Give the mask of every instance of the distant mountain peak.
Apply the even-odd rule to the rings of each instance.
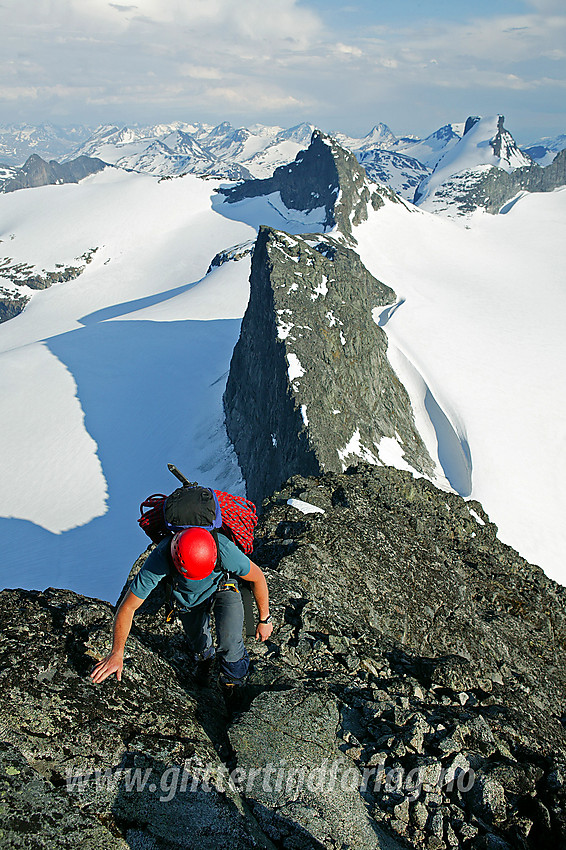
[[[37,154],[31,154],[23,166],[5,179],[0,181],[0,192],[7,193],[22,189],[35,188],[47,185],[70,183],[76,183],[88,176],[106,168],[107,164],[98,159],[82,156],[64,164],[60,164],[54,160],[47,162]]]
[[[509,172],[532,164],[532,160],[520,150],[512,136],[504,126],[504,116],[498,115],[484,118],[473,116],[467,117],[462,138],[439,159],[431,175],[422,182],[415,193],[415,202],[430,211],[443,212],[450,214],[460,214],[470,211],[470,204],[466,197],[472,193],[478,180],[483,180],[488,169],[495,168]]]
[[[481,116],[469,116],[465,123],[464,131],[463,135],[465,135],[481,120]]]
[[[500,115],[498,118],[496,134],[490,142],[495,155],[501,162],[505,162],[514,167],[523,167],[531,164],[532,160],[528,155],[520,150],[511,134],[504,126],[504,116]]]
[[[364,138],[363,143],[379,144],[389,146],[397,141],[396,137],[387,125],[379,121]]]

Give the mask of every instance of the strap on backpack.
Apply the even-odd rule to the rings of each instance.
[[[255,636],[256,630],[254,610],[254,599],[249,582],[243,580],[239,581],[239,585],[244,612],[244,620],[246,635],[247,637],[251,637]]]
[[[166,623],[170,623],[174,621],[176,615],[175,606],[175,599],[173,595],[174,583],[174,579],[169,573],[165,579],[165,619]]]

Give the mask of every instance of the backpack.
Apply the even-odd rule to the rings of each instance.
[[[201,526],[210,531],[219,530],[234,542],[245,554],[250,555],[253,550],[253,535],[257,520],[256,508],[251,502],[242,497],[189,483],[167,496],[163,494],[153,494],[141,503],[138,524],[153,542],[157,543],[183,529],[193,526]]]
[[[243,497],[201,486],[195,482],[191,482],[172,464],[168,464],[168,468],[183,485],[168,495],[154,494],[148,497],[141,503],[138,524],[154,543],[158,543],[162,540],[186,528],[199,526],[209,530],[217,542],[216,534],[220,532],[230,539],[247,555],[252,554],[254,530],[258,520],[255,505]],[[250,587],[246,581],[240,585],[243,602],[248,636],[256,633],[253,627],[253,610]],[[168,621],[173,618],[172,607],[167,616]],[[218,564],[216,569],[221,571],[222,565]],[[168,592],[168,596],[172,599],[172,593]]]

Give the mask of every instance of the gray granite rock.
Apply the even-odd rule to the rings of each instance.
[[[278,846],[309,848],[324,846],[349,846],[363,849],[395,846],[370,819],[360,791],[364,779],[359,769],[346,759],[337,747],[336,736],[339,714],[336,701],[331,694],[313,693],[298,688],[282,692],[274,691],[260,695],[230,728],[230,738],[245,785],[245,794],[262,828]],[[299,844],[288,826],[289,822],[298,824],[306,830]]]
[[[564,714],[566,618],[565,591],[497,539],[496,529],[480,506],[396,470],[364,465],[314,478],[294,477],[265,503],[253,557],[268,576],[276,631],[265,644],[247,641],[254,669],[236,704],[227,712],[217,686],[198,688],[180,623],[166,624],[156,593],[135,617],[122,684],[109,680],[97,687],[87,678],[91,665],[108,650],[112,618],[111,605],[62,590],[1,592],[0,602],[0,766],[2,847],[129,847],[139,850],[170,850],[224,846],[333,849],[337,847],[500,848],[566,847],[566,719]],[[286,501],[305,498],[323,507],[325,513],[304,515]],[[69,843],[54,839],[59,821],[68,828]],[[328,788],[332,767],[337,780]]]

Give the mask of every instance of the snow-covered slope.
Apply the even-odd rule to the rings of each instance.
[[[363,139],[356,139],[337,133],[335,137],[341,145],[354,153],[371,179],[388,186],[405,199],[412,201],[419,186],[427,177],[438,162],[461,138],[464,130],[464,124],[447,124],[424,139],[413,137],[397,138],[386,124],[379,123]]]
[[[503,126],[503,116],[495,116],[488,118],[469,118],[466,123],[463,136],[457,143],[450,147],[438,161],[431,175],[422,182],[415,196],[415,202],[424,209],[433,212],[447,212],[456,214],[460,211],[457,200],[465,194],[472,191],[476,180],[485,174],[486,170],[496,167],[508,171],[531,164],[532,160],[519,149],[511,135]]]
[[[421,163],[429,168],[434,169],[441,158],[461,140],[465,127],[464,123],[445,125],[424,139],[408,143],[404,140],[398,140],[396,150],[406,156],[415,158]]]
[[[389,150],[374,148],[363,150],[356,150],[355,154],[359,162],[364,168],[370,179],[385,185],[404,198],[411,201],[414,197],[416,189],[430,173],[430,169],[414,158]]]
[[[300,151],[308,147],[312,134],[315,129],[313,124],[303,123],[285,130],[280,130],[264,148],[248,159],[242,159],[241,163],[245,166],[253,177],[261,179],[271,176],[278,166],[292,162]]]
[[[435,449],[454,488],[479,500],[500,529],[500,537],[558,581],[566,584],[564,515],[566,500],[563,483],[566,475],[566,392],[563,378],[566,344],[562,326],[566,302],[563,273],[566,261],[566,243],[562,237],[566,223],[566,188],[547,194],[525,195],[505,215],[491,216],[478,212],[464,224],[421,212],[410,214],[402,205],[387,205],[354,230],[362,259],[373,275],[396,290],[399,306],[378,316],[390,340],[389,358],[412,397],[418,425],[431,454]]]

